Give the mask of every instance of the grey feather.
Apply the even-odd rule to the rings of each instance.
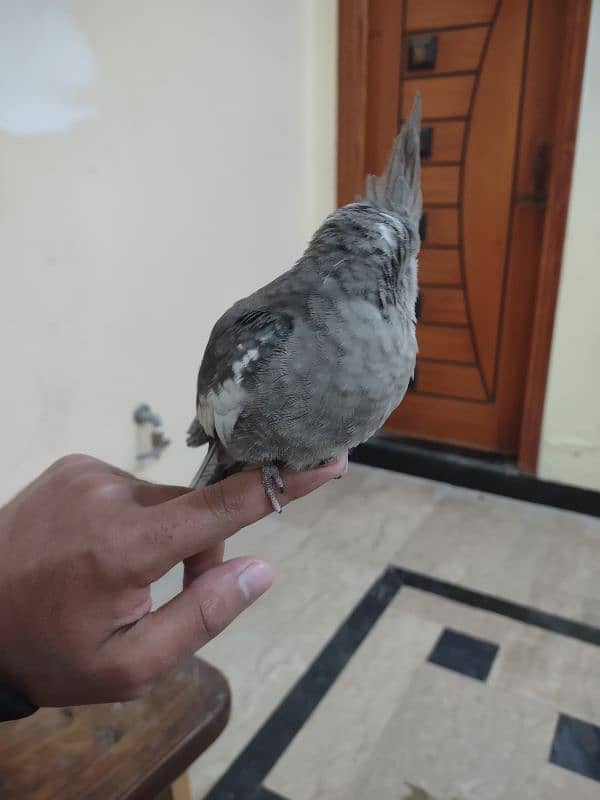
[[[227,453],[223,446],[219,441],[215,439],[210,444],[204,459],[196,473],[190,484],[190,488],[194,489],[200,486],[207,486],[215,483],[243,469],[245,463],[232,461],[227,457]]]
[[[213,440],[209,447],[205,457],[190,484],[193,489],[203,485],[209,485],[211,479],[216,466],[218,462],[218,449],[219,445],[217,440]],[[189,446],[189,437],[188,444]]]
[[[402,399],[414,370],[417,349],[414,311],[417,294],[418,223],[421,211],[419,148],[420,101],[417,97],[411,115],[396,140],[386,172],[380,178],[367,180],[367,199],[337,209],[324,222],[295,266],[267,285],[234,304],[214,326],[198,374],[195,420],[190,427],[188,442],[192,447],[208,441],[213,445],[196,479],[199,485],[212,482],[249,464],[286,466],[300,471],[336,456],[371,437]]]
[[[195,417],[189,427],[187,433],[187,438],[186,442],[189,447],[198,447],[207,443],[209,439],[206,433],[196,417]]]
[[[384,173],[380,176],[368,175],[366,182],[366,198],[377,207],[388,210],[394,213],[408,214],[413,224],[418,225],[422,210],[422,200],[420,180],[420,137],[421,103],[420,93],[417,93],[409,116],[400,133],[396,138]]]

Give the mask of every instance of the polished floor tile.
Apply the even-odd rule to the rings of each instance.
[[[349,797],[357,772],[372,758],[373,744],[399,706],[416,670],[423,664],[440,632],[439,626],[403,612],[399,602],[395,601],[384,614],[307,723],[302,728],[288,749],[265,780],[267,787],[295,800],[316,800],[329,797]]]
[[[308,798],[408,798],[412,800],[553,800],[560,797],[583,800],[598,796],[598,781],[549,761],[559,719],[571,717],[593,726],[600,725],[599,693],[600,647],[588,643],[420,589],[402,587],[270,769],[259,797]],[[226,555],[254,554],[270,561],[276,569],[276,585],[201,654],[224,672],[232,687],[233,707],[230,726],[191,770],[194,799],[199,800],[244,750],[315,662],[323,648],[391,564],[508,602],[600,627],[600,520],[352,464],[348,475],[229,540]],[[444,640],[444,631],[454,632],[464,643],[483,642],[499,647],[493,658],[463,647],[458,662],[452,647],[442,646],[441,665],[426,662]],[[157,605],[179,592],[180,571],[173,570],[152,588]],[[579,743],[576,726],[562,732]],[[455,667],[470,662],[471,678]]]
[[[539,662],[523,663],[521,680],[507,681],[505,667],[496,665],[495,657],[504,646],[483,647],[485,674],[472,675],[482,668],[481,639],[440,626],[440,620],[473,630],[486,626],[496,634],[500,642],[510,643],[532,631],[531,627],[507,618],[497,626],[497,615],[458,604],[437,596],[403,587],[327,695],[267,777],[266,785],[287,797],[309,800],[320,798],[400,797],[457,800],[496,798],[519,800],[547,796],[534,794],[533,786],[547,784],[550,797],[561,783],[547,769],[551,752],[562,753],[585,779],[573,774],[572,797],[587,798],[597,744],[596,729],[588,723],[560,727],[562,738],[556,733],[559,710],[543,693],[535,693],[536,677],[542,686],[549,669]],[[458,668],[451,672],[431,663],[431,652],[441,654],[440,661],[448,660],[441,643],[459,648]],[[565,643],[590,649],[586,644],[543,630],[542,635],[553,638],[558,654]],[[485,678],[490,671],[490,656],[494,663],[493,676],[480,690],[468,689],[473,677]],[[425,634],[420,647],[415,646],[415,632]],[[433,649],[423,646],[433,636]],[[599,673],[592,667],[589,677]],[[420,656],[414,661],[407,654]],[[466,666],[472,654],[473,664]],[[394,650],[404,657],[394,657]]]
[[[571,771],[548,762],[541,769],[536,781],[532,787],[530,796],[533,800],[538,798],[542,800],[599,800],[598,783]]]
[[[401,703],[371,747],[372,757],[356,777],[348,800],[376,797],[380,800],[396,800],[398,785],[410,784],[441,800],[528,800],[526,787],[534,783],[541,764],[547,759],[556,717],[553,709],[532,699],[514,696],[463,676],[425,664],[414,675]]]
[[[395,554],[394,563],[543,610],[573,618],[596,625],[600,624],[600,520],[571,513],[453,487],[445,487],[433,513],[403,541]]]
[[[490,679],[492,683],[500,688],[535,697],[561,711],[600,725],[600,647],[522,625],[514,625],[504,639]]]

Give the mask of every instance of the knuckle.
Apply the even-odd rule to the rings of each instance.
[[[138,576],[140,569],[140,564],[137,559],[131,557],[131,550],[127,536],[127,528],[123,526],[117,521],[99,512],[94,512],[96,519],[90,519],[85,542],[82,546],[90,564],[96,572],[117,582],[124,580],[128,581]]]
[[[224,605],[220,596],[216,593],[211,593],[204,597],[200,598],[197,607],[197,628],[199,633],[202,638],[213,639],[222,632],[227,625],[227,620],[224,611]]]
[[[111,476],[105,476],[89,482],[89,490],[94,500],[100,503],[110,502],[121,496],[122,485],[118,478]]]
[[[69,487],[80,494],[84,493],[89,494],[93,492],[96,486],[98,478],[94,475],[86,472],[76,472],[71,475],[69,481]]]
[[[143,557],[132,558],[126,546],[120,543],[114,545],[111,554],[113,558],[111,569],[116,582],[124,584],[128,586],[144,587],[148,587],[157,579],[157,572],[153,560]]]
[[[96,495],[101,500],[108,499],[123,491],[124,483],[123,478],[125,474],[111,468],[94,458],[83,454],[67,454],[57,460],[49,469],[63,481],[66,486],[80,493],[84,492]]]
[[[100,580],[104,580],[106,576],[111,575],[111,565],[112,559],[110,558],[108,548],[102,547],[101,543],[90,537],[89,541],[81,555],[81,571],[94,581]]]
[[[116,592],[132,586],[142,585],[143,578],[130,566],[124,552],[124,548],[119,546],[111,540],[103,541],[100,534],[90,546],[88,552],[88,573],[106,588],[111,587]]]
[[[94,472],[80,471],[73,475],[69,482],[70,488],[74,491],[81,495],[85,495],[88,501],[108,508],[112,502],[120,497],[122,493],[122,483],[117,476],[99,474]]]
[[[78,471],[95,460],[81,453],[71,453],[63,456],[57,460],[51,465],[50,469],[61,472],[70,471]]]

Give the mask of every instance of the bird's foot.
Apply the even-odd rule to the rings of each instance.
[[[274,485],[278,488],[281,493],[285,490],[285,482],[276,465],[273,464],[262,467],[262,482],[265,493],[271,504],[274,511],[278,513],[282,513],[282,507],[276,495]]]

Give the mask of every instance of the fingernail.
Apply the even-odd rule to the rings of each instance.
[[[264,562],[252,562],[238,575],[238,582],[241,590],[248,604],[250,604],[263,594],[271,585],[273,581],[273,571],[270,565]]]

